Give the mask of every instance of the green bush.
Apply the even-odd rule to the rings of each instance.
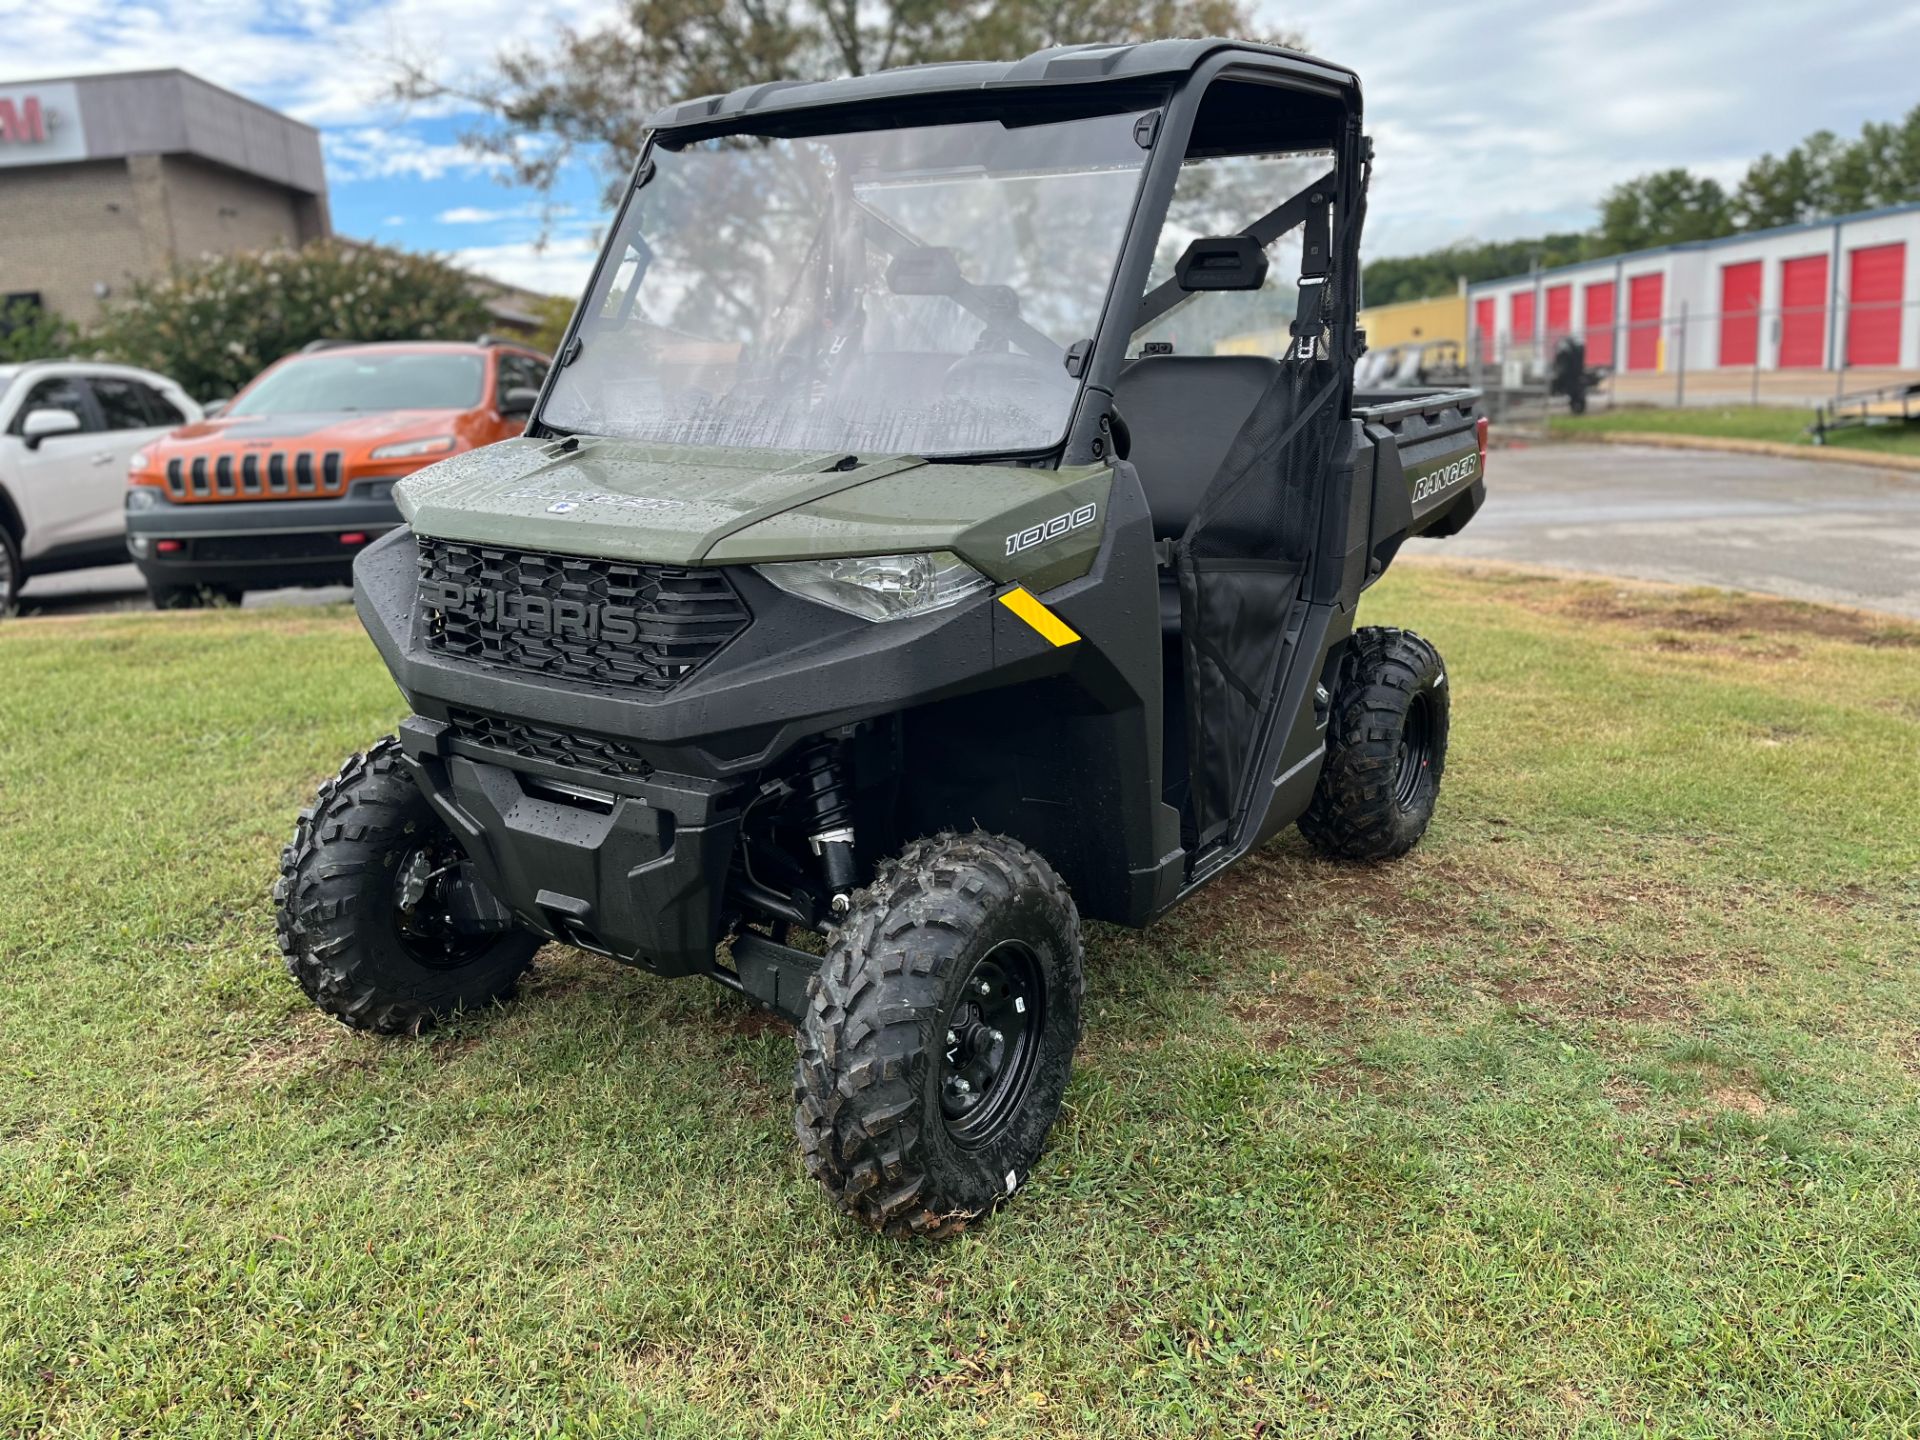
[[[107,312],[89,339],[102,356],[167,373],[202,400],[234,393],[270,363],[316,339],[357,340],[472,339],[487,328],[488,312],[472,289],[472,277],[438,258],[334,239],[316,242],[303,248],[213,258],[158,280],[135,282]]]
[[[30,300],[21,299],[0,306],[0,364],[65,356],[72,352],[77,341],[74,328],[55,313]]]

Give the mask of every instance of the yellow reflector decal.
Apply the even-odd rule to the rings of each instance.
[[[1001,603],[1053,645],[1057,647],[1066,646],[1082,638],[1023,587],[1017,587],[999,597]]]

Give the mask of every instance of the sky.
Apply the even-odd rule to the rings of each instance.
[[[1608,186],[1649,170],[1682,165],[1733,183],[1758,153],[1783,150],[1820,127],[1852,135],[1864,121],[1895,119],[1920,102],[1920,4],[1905,0],[1597,0],[1570,6],[1546,0],[1329,0],[1310,6],[1260,0],[1262,20],[1303,33],[1310,50],[1360,71],[1377,159],[1365,250],[1370,257],[1421,252],[1447,244],[1586,228]],[[599,0],[0,0],[0,82],[77,73],[179,66],[320,128],[337,232],[443,255],[502,280],[565,295],[582,286],[603,225],[600,179],[582,159],[547,197],[503,183],[501,163],[460,143],[473,118],[452,107],[400,107],[384,97],[398,56],[429,64],[453,83],[482,74],[500,48],[539,43],[565,24],[588,29],[618,8]]]

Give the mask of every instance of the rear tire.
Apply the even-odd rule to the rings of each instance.
[[[842,1211],[889,1237],[944,1238],[1005,1200],[1031,1172],[1062,1104],[1080,1031],[1083,950],[1077,911],[1060,877],[1037,854],[1012,839],[976,832],[921,839],[883,866],[833,935],[797,1035],[796,1132],[808,1172],[825,1185]]]
[[[446,885],[442,869],[460,865],[458,845],[403,768],[398,741],[390,736],[346,762],[338,776],[321,785],[313,807],[300,815],[292,841],[282,852],[280,879],[274,887],[278,940],[289,972],[316,1006],[350,1027],[387,1034],[418,1031],[462,1009],[480,1008],[510,996],[541,942],[524,931],[465,936],[440,922],[437,885]]]
[[[150,599],[157,610],[175,610],[210,608],[220,606],[238,607],[244,599],[244,590],[237,586],[225,585],[171,585],[149,584]]]
[[[17,543],[5,525],[0,525],[0,620],[15,613],[19,592],[23,583],[22,564]]]
[[[1404,855],[1422,838],[1434,813],[1446,758],[1450,718],[1450,697],[1444,665],[1434,647],[1411,631],[1371,626],[1354,632],[1343,660],[1332,705],[1325,760],[1312,801],[1297,825],[1312,846],[1330,859],[1376,862]]]

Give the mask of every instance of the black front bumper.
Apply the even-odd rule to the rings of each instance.
[[[128,553],[151,586],[231,585],[254,588],[351,584],[354,555],[402,523],[388,484],[378,492],[361,485],[338,499],[239,501],[187,504],[166,503],[127,513]]]
[[[591,776],[558,764],[518,756],[510,769],[496,752],[469,742],[447,723],[416,716],[401,723],[400,740],[417,784],[455,834],[492,892],[528,927],[551,938],[672,976],[711,970],[728,873],[738,827],[737,786],[685,776]]]

